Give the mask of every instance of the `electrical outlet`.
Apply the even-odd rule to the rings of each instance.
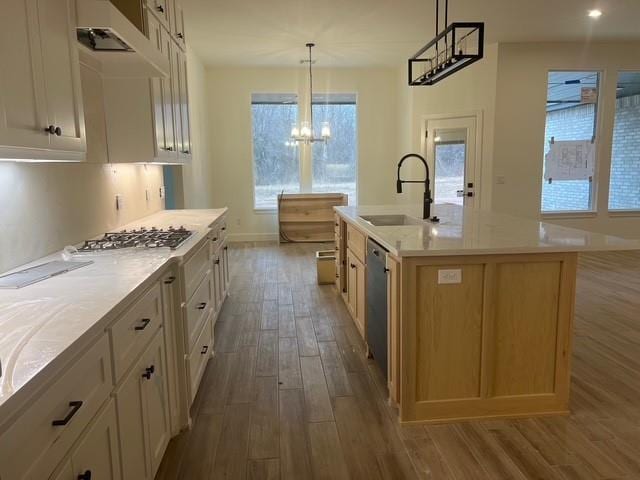
[[[458,284],[462,283],[462,269],[443,269],[438,271],[438,284]]]
[[[164,185],[159,187],[159,198],[161,199],[165,198],[166,193],[165,188],[165,186]]]
[[[504,184],[506,183],[506,179],[505,176],[497,176],[496,179],[496,183],[499,184]]]
[[[116,194],[115,197],[115,202],[116,210],[119,211],[123,209],[124,207],[124,196],[121,194]]]

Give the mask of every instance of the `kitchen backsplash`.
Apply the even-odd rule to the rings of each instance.
[[[163,185],[162,166],[121,164],[49,164],[0,162],[0,273],[61,249],[67,245],[76,243],[160,210],[164,208],[164,199],[160,199],[160,190]],[[116,210],[116,195],[121,195],[121,208]]]

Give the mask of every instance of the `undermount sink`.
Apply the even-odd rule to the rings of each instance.
[[[423,225],[424,221],[416,218],[405,215],[365,215],[359,217],[366,221],[374,226],[392,226],[415,225]]]

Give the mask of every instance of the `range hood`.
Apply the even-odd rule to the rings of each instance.
[[[169,61],[140,30],[135,27],[109,0],[82,0],[77,3],[77,37],[81,47],[86,52],[94,57],[100,64],[102,77],[133,78],[169,77],[170,69]]]

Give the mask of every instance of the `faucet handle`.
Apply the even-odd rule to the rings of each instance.
[[[403,183],[398,177],[397,182],[397,192],[398,194],[402,193],[402,183]]]

